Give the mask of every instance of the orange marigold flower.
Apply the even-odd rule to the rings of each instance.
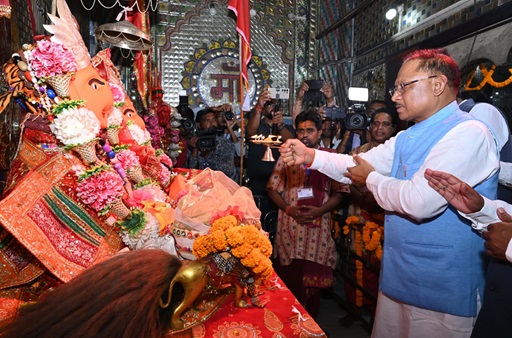
[[[242,226],[242,232],[246,242],[248,242],[253,245],[256,244],[257,241],[260,235],[262,235],[256,227],[252,225]]]
[[[221,231],[225,231],[231,227],[238,225],[238,222],[235,216],[231,215],[229,215],[218,219],[212,223],[212,225],[210,231],[211,232],[219,230]]]
[[[252,269],[255,273],[257,271],[255,270],[260,262],[261,258],[263,258],[263,256],[259,250],[260,249],[254,248],[250,253],[243,258],[241,259],[241,263],[245,266]]]
[[[240,259],[243,258],[248,255],[253,248],[253,246],[246,242],[242,243],[244,244],[235,247],[231,249],[231,252],[235,257]]]
[[[227,249],[228,244],[225,233],[226,232],[218,230],[220,231],[215,231],[211,233],[211,235],[213,242],[214,248],[218,251],[223,251]]]
[[[379,246],[376,250],[375,253],[376,257],[380,260],[382,259],[383,249],[382,251],[382,247],[380,244]]]
[[[205,257],[211,253],[214,252],[213,248],[213,244],[210,236],[208,235],[202,235],[204,236],[199,236],[194,242],[193,244],[192,251],[194,255],[197,259],[200,259]]]
[[[225,234],[226,234],[228,244],[232,247],[239,245],[241,245],[244,241],[244,237],[243,237],[241,229],[242,227],[238,226],[234,226],[226,230]]]
[[[360,217],[356,216],[351,216],[347,217],[346,221],[345,221],[348,225],[356,223],[360,223],[361,222]]]
[[[268,258],[271,256],[273,248],[272,249],[272,245],[268,237],[264,236],[263,237],[258,246],[258,247],[263,255]]]

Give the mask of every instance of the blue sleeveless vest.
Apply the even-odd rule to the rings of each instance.
[[[404,215],[387,212],[385,220],[385,236],[380,285],[382,292],[390,297],[414,306],[460,316],[477,316],[477,292],[483,298],[485,265],[485,251],[482,238],[470,227],[470,222],[459,215],[450,205],[443,213],[435,217],[418,222]],[[395,148],[395,156],[391,176],[403,180],[409,180],[418,170],[431,150],[446,133],[460,123],[474,118],[459,110],[456,104],[452,103],[426,120],[411,127],[397,137]],[[479,193],[492,199],[496,196],[498,173],[475,188]]]

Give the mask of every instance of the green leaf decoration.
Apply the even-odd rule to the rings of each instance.
[[[73,100],[65,99],[61,101],[53,108],[52,113],[56,116],[63,112],[66,109],[72,109],[80,107],[85,105],[85,100]]]
[[[102,172],[110,169],[110,167],[106,165],[102,165],[98,166],[95,166],[90,169],[86,170],[84,173],[79,176],[79,182],[80,182],[85,179],[87,179]]]
[[[145,214],[142,210],[136,208],[131,210],[130,215],[125,219],[121,221],[117,221],[121,229],[128,232],[131,236],[135,235],[143,229],[147,223],[147,218]]]
[[[147,185],[159,185],[153,179],[149,178],[145,178],[134,186],[134,189],[137,189],[143,187]]]

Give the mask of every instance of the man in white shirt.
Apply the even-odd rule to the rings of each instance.
[[[484,285],[484,246],[481,237],[467,230],[467,225],[437,192],[430,188],[423,174],[427,167],[454,173],[488,196],[496,196],[497,180],[499,164],[497,147],[491,132],[482,122],[459,110],[456,98],[460,81],[456,62],[442,50],[418,50],[406,57],[391,92],[400,119],[416,123],[383,144],[353,158],[347,155],[328,153],[303,147],[296,140],[288,140],[280,149],[283,160],[289,165],[305,163],[337,180],[346,181],[348,177],[355,184],[365,185],[373,193],[378,204],[386,211],[384,243],[378,303],[372,337],[469,337],[479,309]]]

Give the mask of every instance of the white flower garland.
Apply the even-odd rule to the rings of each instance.
[[[97,137],[100,130],[100,123],[95,114],[90,110],[81,106],[80,108],[75,108],[65,109],[59,114],[55,118],[54,122],[51,126],[52,130],[58,139],[65,145],[75,145],[87,143]]]

